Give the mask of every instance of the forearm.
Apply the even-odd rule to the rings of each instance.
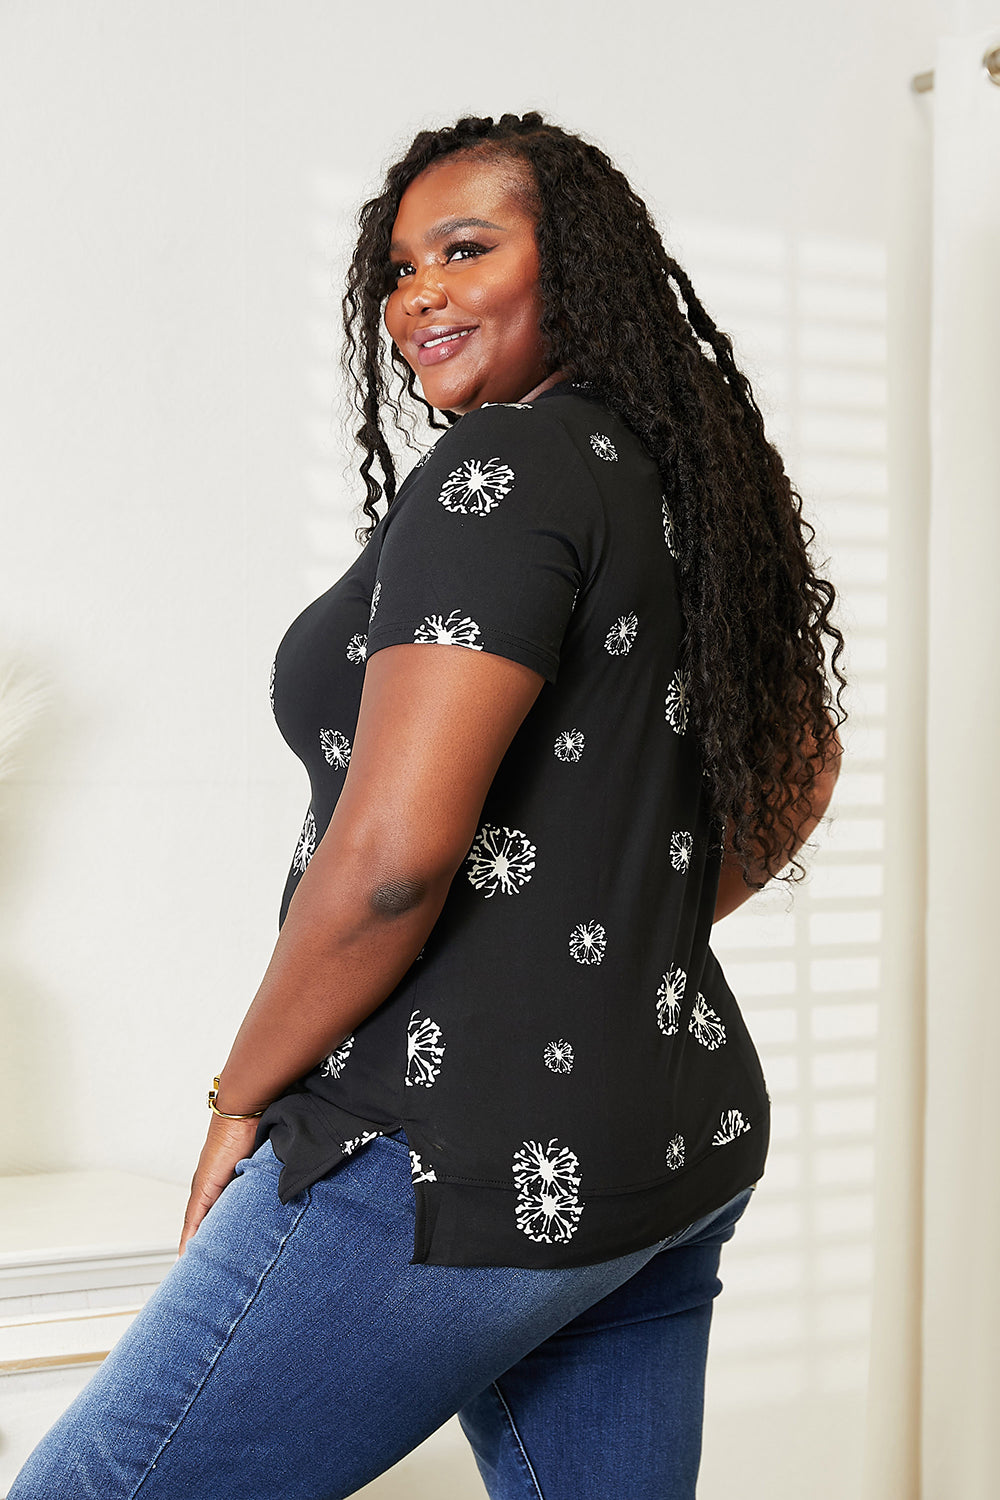
[[[226,1113],[246,1113],[262,1109],[339,1045],[391,992],[409,968],[437,920],[453,876],[449,872],[401,887],[371,879],[371,862],[360,853],[322,856],[321,845],[296,889],[264,978],[241,1026],[220,1077],[218,1108]]]

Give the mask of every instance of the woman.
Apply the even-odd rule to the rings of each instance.
[[[276,655],[272,697],[280,729],[310,771],[312,798],[287,883],[276,950],[215,1088],[176,1265],[91,1383],[30,1458],[10,1497],[343,1497],[355,1492],[457,1412],[491,1497],[691,1497],[698,1472],[707,1341],[720,1255],[765,1166],[769,1102],[757,1056],[708,940],[711,926],[783,869],[822,816],[831,795],[840,751],[824,667],[823,636],[844,644],[829,618],[835,591],[810,568],[799,505],[725,335],[715,328],[626,181],[599,150],[530,114],[421,133],[364,211],[344,306],[370,523],[356,563],[291,626]],[[398,490],[382,417],[399,415],[405,389],[444,434]],[[380,342],[384,324],[401,387],[395,396]]]

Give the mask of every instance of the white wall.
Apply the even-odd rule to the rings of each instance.
[[[904,794],[919,783],[920,631],[910,626],[922,532],[921,364],[926,328],[924,219],[931,101],[909,94],[910,75],[932,65],[935,4],[878,0],[576,4],[514,0],[497,9],[320,3],[10,0],[0,11],[0,158],[3,524],[0,645],[50,676],[54,703],[26,746],[25,768],[0,809],[0,1007],[4,1133],[2,1171],[108,1165],[179,1180],[189,1177],[206,1124],[204,1094],[269,957],[282,883],[306,802],[306,780],[271,723],[266,682],[275,645],[292,617],[350,563],[359,513],[338,424],[338,271],[353,211],[416,128],[459,115],[536,108],[602,142],[657,210],[668,241],[744,354],[771,429],[826,536],[858,640],[857,708],[868,754],[852,796],[888,798],[896,846],[877,845],[888,900],[855,953],[857,973],[875,973],[880,1004],[905,1015],[914,975],[885,949],[886,934],[906,938],[918,887]],[[864,1209],[823,1302],[816,1223],[825,1185],[808,1175],[812,1054],[769,1041],[766,1060],[784,1080],[773,1184],[765,1178],[744,1248],[730,1246],[732,1293],[719,1307],[703,1493],[751,1495],[748,1463],[769,1496],[846,1497],[857,1493],[862,1437],[872,1230]],[[817,426],[804,354],[823,320],[883,355],[854,365],[846,426],[832,397]],[[807,1278],[791,1324],[775,1341],[788,1253]],[[846,1147],[871,1158],[873,1085],[861,1093]],[[892,734],[883,739],[886,653],[898,676]],[[854,1319],[845,1344],[822,1342],[839,1306]],[[891,1127],[906,1091],[887,1052]],[[883,476],[858,493],[839,479],[852,466]],[[799,906],[800,974],[816,956]]]

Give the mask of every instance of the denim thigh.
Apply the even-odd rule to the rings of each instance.
[[[598,1265],[555,1269],[411,1265],[415,1208],[406,1137],[378,1137],[331,1175],[285,1205],[277,1196],[279,1164],[268,1141],[243,1163],[179,1259],[92,1379],[34,1451],[10,1491],[9,1500],[177,1500],[204,1495],[229,1500],[343,1500],[402,1458],[459,1409],[542,1343],[620,1288],[677,1237]]]
[[[713,1300],[723,1288],[718,1272],[722,1244],[730,1239],[753,1193],[752,1187],[670,1239],[630,1278],[560,1328],[465,1404],[457,1413],[491,1500],[694,1500],[701,1455],[705,1380]]]

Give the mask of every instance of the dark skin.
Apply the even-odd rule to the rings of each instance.
[[[545,683],[541,673],[502,657],[453,645],[402,644],[384,648],[368,660],[349,767],[333,817],[294,893],[270,962],[221,1073],[217,1108],[238,1115],[260,1110],[315,1066],[382,1003],[410,967],[438,919],[450,886],[474,839],[485,797],[506,751]],[[516,401],[553,377],[539,333],[541,307],[534,222],[521,193],[516,164],[454,158],[427,170],[406,189],[395,221],[391,257],[397,279],[383,314],[390,337],[416,373],[426,400],[437,409],[465,413],[489,401]],[[192,1182],[180,1245],[180,1253],[253,1146],[257,1119],[225,1120],[213,1114]],[[731,862],[723,870],[714,919],[725,916],[754,893]],[[821,784],[785,858],[790,858],[825,812],[836,777],[835,769]],[[415,332],[468,329],[428,363]]]
[[[824,768],[815,779],[809,793],[808,810],[797,819],[794,839],[786,841],[783,860],[769,870],[755,853],[749,862],[751,877],[756,881],[766,881],[791,859],[818,825],[831,800],[840,768],[842,749],[839,737],[834,730],[830,749],[826,751]],[[730,830],[724,841],[724,854],[713,918],[713,924],[729,914],[756,892],[745,881],[740,864],[734,855]],[[815,756],[817,746],[811,732],[807,732],[803,753]]]
[[[416,373],[426,400],[434,407],[464,413],[488,402],[517,401],[553,372],[543,350],[538,329],[542,308],[538,285],[539,266],[534,219],[523,203],[524,169],[511,162],[479,161],[459,157],[448,159],[421,174],[403,195],[393,228],[390,256],[396,284],[386,303],[384,319],[390,337]],[[463,338],[437,352],[441,363],[428,364],[413,336],[420,331],[464,329]]]

